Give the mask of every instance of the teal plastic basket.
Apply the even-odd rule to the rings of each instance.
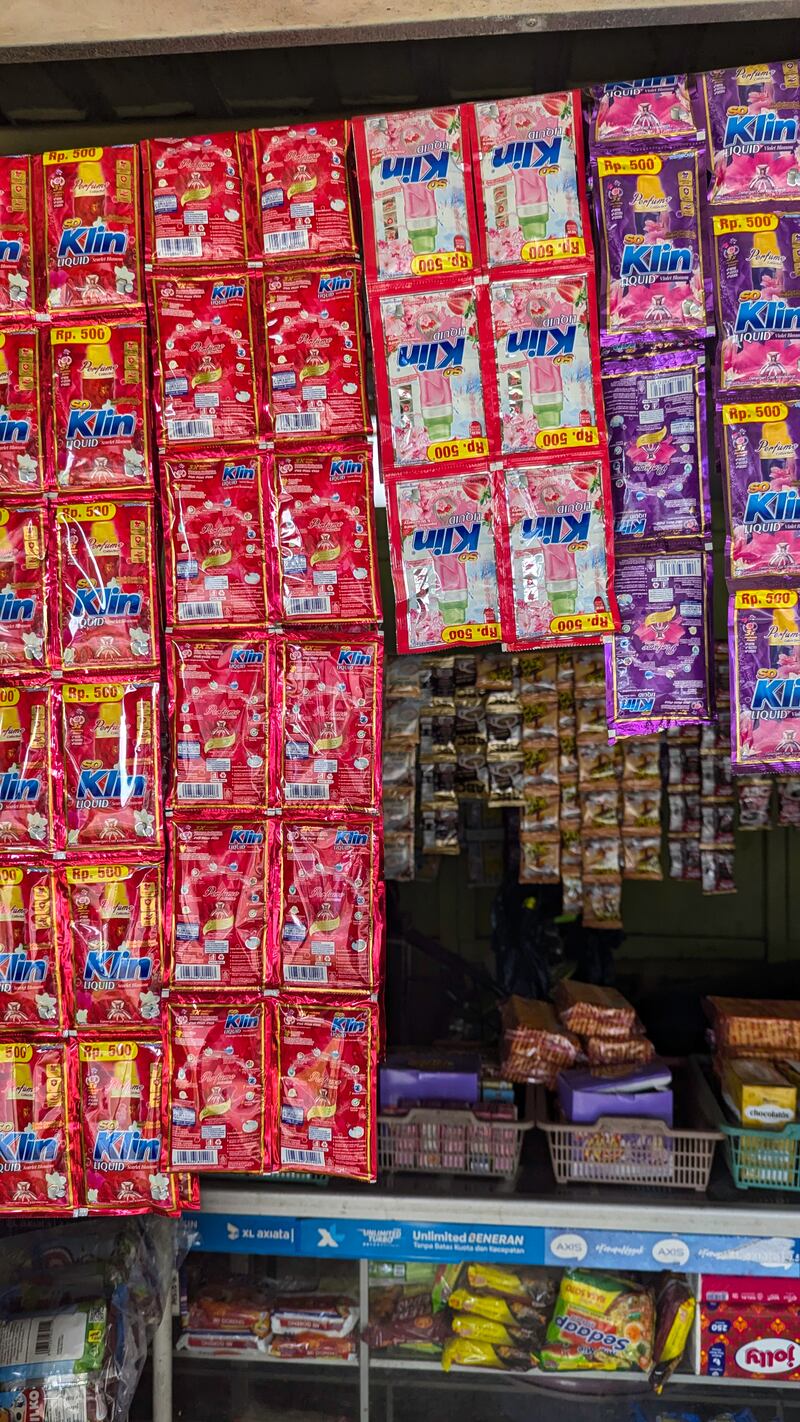
[[[779,1130],[772,1131],[743,1128],[720,1120],[719,1127],[724,1136],[724,1148],[728,1165],[735,1184],[739,1189],[770,1188],[800,1192],[800,1124],[790,1124]]]

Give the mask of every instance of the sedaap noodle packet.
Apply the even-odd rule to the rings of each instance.
[[[35,498],[43,494],[47,477],[46,428],[48,416],[41,348],[41,334],[34,326],[13,326],[0,330],[0,497],[15,496]],[[3,239],[0,220],[0,244]]]
[[[58,492],[70,495],[126,493],[152,495],[155,480],[150,426],[146,328],[143,322],[115,319],[76,325],[52,325],[49,334],[49,374],[51,401],[50,480]]]
[[[158,684],[152,681],[123,680],[118,676],[112,679],[71,678],[60,687],[61,735],[64,759],[64,820],[67,849],[82,851],[154,850],[163,847]]]
[[[257,256],[259,250],[249,229],[244,191],[248,178],[248,134],[226,133],[145,140],[142,145],[145,257],[148,269],[180,269],[195,265],[204,269],[244,264]]]
[[[798,675],[800,668],[800,628],[797,590],[788,588],[736,589],[729,601],[729,638],[731,662],[731,760],[734,771],[766,773],[797,774],[800,770],[800,699]]]
[[[293,817],[268,820],[270,914],[268,924],[269,981],[285,993],[295,990],[325,994],[340,992],[369,994],[379,986],[382,977],[381,848],[380,826],[376,820],[348,815],[321,824]]]
[[[355,1000],[328,1005],[308,999],[296,1001],[278,1000],[275,1004],[275,1089],[272,1095],[278,1169],[283,1171],[300,1170],[373,1182],[376,1176],[377,1057],[380,1029],[377,1004]]]
[[[379,622],[381,615],[381,598],[373,511],[372,462],[367,445],[343,445],[334,449],[279,450],[270,461],[268,489],[270,532],[277,555],[269,559],[270,620],[291,626],[308,621],[316,625]]]
[[[718,399],[718,440],[727,523],[726,567],[729,580],[739,584],[750,581],[759,587],[800,577],[800,476],[798,472],[798,451],[800,447],[800,399],[793,399],[790,392],[778,390],[721,394]]]
[[[101,862],[74,856],[58,870],[61,905],[61,929],[70,985],[70,1023],[80,1031],[128,1034],[151,1033],[158,1028],[165,975],[165,868],[162,860],[135,856],[127,860],[111,859]]]
[[[72,315],[90,317],[103,312],[129,312],[141,317],[143,304],[141,212],[139,194],[139,145],[126,145],[47,151],[36,162],[38,219],[42,234],[40,284],[43,308],[49,316]]]
[[[0,1155],[0,1208],[4,1212],[32,1215],[47,1214],[70,1214],[79,1203],[80,1173],[79,1133],[71,1126],[68,1103],[77,1100],[75,1044],[26,1040],[13,1036],[0,1042],[0,1119],[3,1123],[3,1149]]]
[[[259,991],[266,979],[268,874],[267,869],[267,828],[264,821],[255,822],[230,819],[212,821],[173,821],[170,831],[170,897],[169,914],[170,954],[169,981],[174,992],[235,991],[247,988]]]
[[[800,196],[800,169],[797,153],[800,130],[800,64],[796,59],[775,63],[762,63],[712,71],[698,76],[698,95],[704,110],[713,178],[709,199],[710,203],[780,201]]]
[[[4,259],[0,268],[0,325],[21,321],[27,323],[38,309],[38,287],[33,235],[34,229],[33,197],[34,191],[34,159],[32,155],[5,155],[0,158],[0,238]]]
[[[3,862],[0,866],[0,1031],[18,1030],[29,1035],[59,1035],[66,1025],[62,961],[60,956],[55,874],[51,866],[31,862],[14,864]]]
[[[355,256],[360,252],[355,235],[354,210],[349,191],[347,162],[351,126],[345,119],[320,122],[254,130],[252,136],[257,205],[261,239],[260,249],[265,264],[273,268],[279,261],[318,260]]]
[[[111,1041],[85,1033],[78,1040],[78,1069],[85,1203],[92,1213],[128,1214],[158,1212],[177,1214],[176,1177],[168,1173],[165,1083],[165,1050],[160,1037],[146,1041],[121,1038]]]
[[[270,690],[270,771],[269,803],[271,808],[313,810],[327,819],[329,812],[360,810],[376,812],[380,806],[383,639],[380,633],[354,633],[348,637],[331,634],[277,634],[268,639]]]
[[[60,664],[66,672],[154,669],[158,661],[158,607],[156,550],[153,503],[144,500],[95,498],[84,502],[60,502],[55,510],[56,574],[56,615],[54,619]]]
[[[204,635],[200,640],[183,634],[171,636],[168,648],[169,709],[173,758],[172,780],[167,793],[167,807],[174,811],[202,809],[206,817],[264,813],[267,807],[268,755],[268,692],[266,638],[235,639]]]
[[[56,723],[57,710],[55,692],[49,684],[28,681],[16,684],[0,683],[0,852],[49,854],[62,847],[60,820],[55,807],[61,802],[62,770]]]
[[[623,145],[645,141],[665,145],[683,146],[700,138],[694,114],[689,80],[687,74],[672,74],[628,81],[616,80],[591,87],[590,133],[592,146]]]
[[[7,678],[49,669],[52,658],[48,629],[48,595],[51,579],[48,564],[50,533],[48,514],[44,503],[19,503],[0,506],[0,675]]]
[[[253,994],[225,999],[170,998],[167,1009],[169,1053],[169,1116],[171,1132],[170,1168],[199,1170],[259,1174],[271,1166],[270,1135],[266,1132],[271,1088],[267,1033],[269,1006],[265,1001],[253,1001]]]
[[[766,202],[758,206],[711,212],[711,224],[717,311],[720,332],[719,355],[719,386],[721,390],[763,387],[795,388],[800,380],[800,334],[798,330],[798,309],[800,302],[800,186],[795,207]]]

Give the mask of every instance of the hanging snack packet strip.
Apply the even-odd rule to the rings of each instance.
[[[77,1146],[78,1133],[68,1119],[68,1101],[76,1100],[74,1049],[71,1044],[12,1040],[0,1041],[0,1119],[3,1123],[6,1154],[4,1168],[0,1170],[0,1210],[24,1214],[70,1214],[79,1201],[80,1170]]]
[[[170,983],[174,991],[261,989],[265,981],[267,922],[267,878],[266,825],[229,820],[210,823],[173,823],[171,827],[170,880]]]
[[[271,636],[268,647],[270,663],[270,808],[314,808],[321,811],[378,810],[381,788],[382,637],[378,634],[355,634],[345,642],[332,635],[311,637],[283,635]]]
[[[613,550],[611,546],[607,466],[603,457],[577,462],[552,462],[548,467],[500,468],[495,473],[496,534],[503,644],[511,650],[559,644],[596,644],[604,633],[613,631],[619,624],[613,582]]]
[[[159,687],[154,682],[66,680],[61,688],[62,738],[64,757],[64,817],[68,849],[86,850],[159,849],[163,846],[159,720]]]
[[[174,1176],[168,1175],[164,1067],[164,1048],[161,1041],[105,1040],[82,1036],[78,1044],[85,1201],[92,1212],[118,1214],[159,1212],[177,1213]]]
[[[52,408],[52,477],[58,491],[68,494],[128,492],[150,494],[155,484],[149,420],[149,398],[145,324],[138,321],[115,320],[104,324],[52,327],[49,335]]]
[[[42,503],[16,504],[0,507],[0,579],[2,583],[0,594],[0,675],[6,677],[49,669],[51,658],[48,634],[47,599],[49,580],[47,561],[49,534],[47,511]]]
[[[800,696],[798,692],[798,659],[800,655],[800,623],[798,619],[798,592],[794,589],[736,590],[729,603],[729,633],[731,664],[731,759],[734,770],[800,774]]]
[[[280,261],[309,257],[320,260],[358,255],[353,208],[348,188],[347,155],[350,125],[347,121],[335,120],[319,123],[253,130],[252,135],[258,217],[264,263],[272,268]]]
[[[800,334],[797,315],[800,304],[800,210],[770,205],[712,213],[711,224],[719,331],[719,389],[769,387],[795,391],[800,383]]]
[[[252,993],[243,1001],[169,1000],[167,1011],[170,1060],[169,1113],[171,1128],[171,1169],[198,1169],[209,1172],[260,1174],[271,1168],[269,1137],[264,1136],[269,1107],[270,1077],[267,1066],[267,1002],[254,1002]]]
[[[463,113],[472,151],[482,260],[487,270],[518,266],[584,263],[591,252],[591,232],[586,192],[580,92],[565,91],[545,95],[497,100],[465,105]]]
[[[800,445],[800,398],[792,399],[788,391],[751,392],[741,400],[734,395],[720,396],[718,407],[719,423],[719,444],[727,522],[726,563],[729,580],[735,583],[751,580],[761,586],[800,578],[800,479],[797,456]]]
[[[56,710],[54,692],[49,684],[22,682],[15,685],[0,682],[0,833],[3,850],[49,854],[62,847],[61,829],[54,810],[61,793],[62,774],[55,720]]]
[[[499,609],[492,512],[492,480],[489,471],[450,472],[432,469],[410,475],[390,474],[385,478],[391,564],[395,593],[398,649],[403,652],[440,649],[448,645],[493,642],[500,639]]]
[[[266,811],[268,766],[267,657],[264,639],[232,642],[223,638],[192,640],[185,635],[172,637],[167,648],[173,773],[166,803],[172,811],[189,808],[193,813],[201,804],[208,819],[233,813],[262,813]]]
[[[55,517],[57,549],[57,593],[58,615],[56,623],[60,662],[66,672],[153,669],[158,662],[158,629],[157,574],[153,504],[144,501],[96,499],[90,502],[58,504]]]
[[[334,1005],[278,1000],[275,1007],[276,1039],[274,1118],[278,1157],[277,1164],[281,1171],[301,1170],[312,1173],[375,1181],[377,1172],[376,1140],[377,1056],[379,1027],[377,1005],[364,1001],[350,1001]]]
[[[65,1023],[61,962],[59,958],[55,876],[52,868],[33,863],[13,865],[0,862],[0,1030],[22,1030],[26,1035],[57,1034],[63,1031]]]
[[[367,446],[355,446],[329,452],[283,451],[276,454],[271,461],[268,497],[270,529],[277,552],[269,563],[271,620],[292,625],[308,621],[320,626],[322,622],[367,624],[381,620],[381,600],[373,509],[372,464]]]
[[[33,245],[34,216],[33,211],[34,175],[34,158],[30,155],[0,156],[0,247],[3,253],[3,260],[0,266],[0,323],[5,326],[11,322],[28,321],[38,308],[38,287]]]
[[[797,197],[800,180],[797,151],[800,134],[800,65],[796,59],[777,63],[763,63],[713,71],[699,76],[700,97],[704,106],[713,178],[709,199],[710,203],[780,201]]]
[[[142,144],[146,264],[159,270],[197,265],[205,269],[240,264],[259,255],[247,229],[244,195],[248,141],[247,134],[223,133],[213,135],[145,140]]]
[[[141,224],[138,145],[134,144],[115,147],[46,151],[37,163],[42,228],[44,308],[49,315],[129,311],[141,313],[143,302]]]
[[[78,1030],[153,1033],[160,1021],[164,963],[165,870],[163,860],[143,862],[137,858],[134,863],[111,860],[104,862],[73,860],[59,869],[59,882],[63,898],[62,923],[72,996],[72,1023]]]
[[[40,333],[35,327],[15,327],[0,331],[0,497],[17,495],[31,498],[43,495],[47,472],[45,441],[46,400],[44,396]],[[0,244],[3,239],[0,219]]]
[[[290,819],[268,820],[271,915],[269,921],[270,980],[284,992],[296,989],[319,992],[371,993],[381,982],[382,951],[379,825],[372,820],[347,817],[323,824]]]
[[[684,74],[653,77],[630,81],[611,81],[591,89],[592,105],[590,131],[592,146],[640,143],[644,140],[662,145],[684,146],[699,137],[692,107],[688,76]]]

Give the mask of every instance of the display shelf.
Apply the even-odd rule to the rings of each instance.
[[[189,1359],[193,1362],[232,1363],[237,1365],[270,1366],[286,1367],[292,1370],[297,1367],[313,1367],[354,1369],[358,1367],[358,1358],[343,1359],[333,1358],[285,1358],[275,1357],[267,1353],[261,1354],[240,1354],[223,1350],[196,1350],[189,1348],[174,1348],[173,1355],[176,1360]]]

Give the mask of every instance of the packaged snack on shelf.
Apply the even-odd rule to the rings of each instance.
[[[798,593],[794,589],[737,590],[730,600],[729,627],[732,672],[731,759],[733,770],[777,772],[792,774],[800,773],[800,702],[797,673],[800,650],[800,626],[798,622]]]
[[[795,1057],[800,1053],[800,1003],[773,1000],[737,999],[711,996],[707,1000],[717,1050],[725,1056],[763,1057],[774,1060],[784,1056]]]
[[[358,254],[353,208],[348,189],[347,155],[350,135],[349,121],[335,120],[256,130],[252,132],[257,208],[264,264],[273,267],[281,260],[315,259],[324,261]]]
[[[721,1062],[720,1081],[725,1102],[739,1123],[767,1130],[780,1130],[797,1119],[798,1094],[796,1086],[770,1061],[742,1058],[728,1058]]]
[[[184,626],[199,631],[265,627],[267,618],[266,557],[264,506],[266,482],[265,455],[243,452],[238,458],[168,455],[161,460],[166,497],[163,504],[166,552],[166,617],[168,626]]]
[[[49,534],[47,513],[42,503],[0,506],[0,576],[3,586],[0,596],[0,675],[7,676],[39,671],[49,667],[51,658],[48,633],[47,596],[49,577],[47,566]]]
[[[246,1000],[207,1001],[170,999],[167,1010],[169,1050],[169,1111],[171,1126],[170,1168],[200,1168],[209,1171],[259,1174],[271,1166],[269,1138],[264,1139],[270,1088],[267,1058],[267,1003],[254,1001],[251,993]]]
[[[49,685],[22,683],[18,685],[0,684],[0,841],[3,850],[48,853],[61,847],[60,826],[57,820],[55,808],[59,801],[62,772],[58,749],[54,693]]]
[[[468,135],[462,125],[462,110],[456,105],[428,110],[369,116],[354,120],[353,134],[364,241],[365,272],[370,282],[407,281],[467,274],[479,268],[479,256]]]
[[[604,423],[593,280],[585,270],[566,274],[526,275],[493,281],[488,289],[492,331],[489,358],[493,357],[498,427],[493,439],[499,453],[548,456],[556,452],[575,451],[577,456],[599,450],[604,443]]]
[[[382,610],[373,509],[373,466],[368,447],[356,444],[329,451],[281,451],[272,457],[268,489],[270,528],[278,553],[269,560],[271,620],[289,625],[309,621],[318,626],[324,622],[365,624],[380,621]]]
[[[59,492],[76,493],[152,492],[154,477],[150,430],[146,329],[142,321],[115,320],[111,323],[52,327],[49,334],[52,405],[52,477]]]
[[[487,428],[493,392],[481,373],[489,341],[484,293],[472,285],[461,285],[444,290],[408,292],[392,296],[374,292],[370,297],[370,320],[381,458],[385,469],[486,461],[490,452]]]
[[[62,923],[71,982],[72,1025],[94,1031],[107,1028],[116,1032],[153,1031],[160,1021],[162,988],[165,976],[164,950],[165,872],[163,861],[141,862],[70,862],[58,871],[64,905]]]
[[[617,80],[591,87],[592,108],[589,122],[592,145],[640,143],[645,140],[660,144],[684,144],[699,137],[693,112],[688,77],[684,74],[652,77],[630,81]]]
[[[797,579],[800,575],[800,478],[797,465],[797,452],[800,447],[800,399],[793,399],[788,392],[764,392],[758,400],[737,400],[736,395],[723,396],[718,407],[720,461],[726,504],[726,563],[729,578],[735,582],[745,580]]]
[[[603,457],[579,462],[553,462],[545,469],[532,465],[520,468],[506,466],[494,472],[495,533],[503,640],[508,649],[564,644],[597,643],[619,623],[612,579],[613,571],[607,468]]]
[[[272,432],[279,441],[290,438],[300,442],[318,439],[340,440],[349,435],[365,434],[370,430],[360,296],[361,272],[357,265],[336,266],[320,269],[266,273],[264,280],[264,297],[267,403]]]
[[[709,199],[711,203],[776,201],[797,196],[800,179],[796,152],[800,130],[800,66],[796,59],[779,63],[762,63],[712,71],[698,76],[699,96],[704,108],[713,178]]]
[[[604,1037],[588,1036],[583,1039],[586,1056],[591,1066],[647,1064],[655,1058],[655,1048],[646,1036],[632,1036],[627,1039],[611,1039]]]
[[[0,330],[0,493],[0,497],[14,495],[36,497],[43,494],[47,472],[45,441],[46,401],[41,356],[41,336],[35,327],[16,327]],[[4,239],[2,218],[0,214],[0,248]]]
[[[696,1311],[696,1301],[688,1280],[677,1275],[663,1274],[656,1292],[656,1327],[654,1341],[654,1366],[649,1379],[650,1385],[658,1395],[682,1361],[691,1333]]]
[[[372,1353],[392,1349],[402,1349],[403,1356],[440,1357],[442,1344],[447,1335],[446,1313],[442,1310],[434,1311],[431,1282],[425,1286],[415,1282],[395,1283],[393,1279],[377,1281],[370,1277],[369,1325],[361,1331]]]
[[[666,544],[688,536],[709,537],[711,522],[705,395],[706,352],[690,348],[682,351],[654,352],[602,363],[603,390],[608,437],[615,539],[619,548],[641,544]]]
[[[93,1212],[125,1213],[175,1210],[175,1177],[168,1174],[165,1111],[164,1050],[161,1040],[142,1041],[94,1039],[86,1034],[78,1042],[80,1103],[85,1201]]]
[[[540,264],[568,266],[585,260],[591,252],[591,230],[586,196],[580,94],[570,90],[537,96],[496,100],[466,105],[463,111],[470,140],[475,177],[477,213],[482,260],[486,270]]]
[[[617,556],[615,586],[622,621],[620,633],[606,649],[608,723],[611,736],[646,735],[675,726],[701,724],[712,719],[712,693],[710,669],[711,643],[709,623],[711,566],[709,554],[699,550],[668,556],[648,554]]]
[[[43,1043],[20,1040],[0,1041],[0,1115],[7,1137],[6,1147],[11,1167],[0,1172],[0,1205],[4,1211],[32,1214],[70,1212],[78,1202],[78,1164],[75,1138],[77,1134],[68,1124],[68,1100],[74,1099],[72,1047],[63,1042]]]
[[[308,1331],[299,1333],[285,1334],[273,1334],[267,1346],[268,1354],[273,1358],[297,1360],[331,1359],[343,1362],[355,1361],[357,1350],[356,1340],[351,1334],[339,1339],[324,1333]]]
[[[776,1277],[762,1278],[704,1275],[702,1279],[699,1317],[700,1372],[702,1376],[716,1378],[738,1378],[751,1381],[766,1380],[777,1386],[800,1379],[800,1328],[798,1322],[800,1291],[796,1279]]]
[[[203,638],[197,641],[186,634],[172,636],[167,647],[171,731],[173,754],[172,782],[167,793],[167,806],[173,810],[190,809],[194,814],[200,805],[208,818],[267,810],[268,740],[267,652],[264,637],[256,639]]]
[[[770,206],[712,214],[711,225],[719,334],[719,388],[724,391],[743,387],[751,398],[755,387],[780,388],[792,393],[800,380],[800,346],[798,342],[798,305],[800,301],[800,267],[797,254],[800,241],[800,208],[776,208],[771,200]],[[797,196],[800,200],[800,165]]]
[[[415,836],[413,831],[399,833],[386,833],[384,840],[384,879],[395,881],[406,881],[413,880],[415,876]]]
[[[265,982],[268,880],[265,824],[230,821],[175,823],[171,826],[170,861],[171,865],[170,946],[170,982],[173,990],[238,990],[245,987],[259,988]]]
[[[213,275],[203,272],[156,275],[151,280],[151,312],[154,336],[154,399],[159,443],[171,452],[192,444],[211,452],[257,442],[261,433],[262,407],[258,329],[261,295],[259,278],[238,268]]]
[[[38,215],[42,224],[43,306],[49,315],[93,313],[137,308],[143,306],[141,216],[139,201],[139,153],[137,144],[103,148],[86,148],[45,152],[37,163],[40,211]]]
[[[640,1026],[635,1010],[628,1000],[615,988],[583,983],[567,977],[558,982],[553,994],[554,1004],[564,1025],[573,1032],[608,1039],[626,1039],[632,1037]]]
[[[381,982],[383,937],[380,889],[380,835],[377,821],[348,817],[324,824],[275,818],[268,821],[270,917],[268,930],[269,980],[285,992],[293,988],[319,992],[371,993]]]
[[[68,850],[151,850],[163,846],[159,720],[159,687],[157,683],[116,680],[65,681],[61,689],[61,729],[64,758],[64,820]]]
[[[359,1310],[351,1298],[320,1294],[302,1295],[288,1294],[275,1300],[270,1312],[270,1323],[273,1334],[288,1336],[292,1335],[321,1334],[333,1339],[341,1339],[351,1336],[359,1320]]]
[[[513,996],[501,1007],[502,1035],[502,1073],[512,1081],[555,1083],[559,1069],[574,1065],[580,1046],[578,1038],[562,1026],[554,1010],[548,1003]]]
[[[55,515],[57,555],[57,613],[55,629],[60,663],[66,673],[149,669],[157,666],[159,617],[154,509],[150,501],[94,499],[90,502],[58,504]]]
[[[378,1035],[378,1008],[370,1002],[352,1001],[331,1005],[278,1000],[275,1009],[276,1058],[274,1106],[278,1161],[281,1170],[296,1170],[370,1181],[376,1179],[376,1086]]]
[[[142,142],[143,194],[146,263],[158,269],[197,265],[205,269],[242,263],[260,253],[248,230],[244,197],[249,139],[248,134],[231,132],[212,135],[149,139]]]
[[[310,808],[325,811],[378,810],[381,790],[381,694],[383,647],[381,635],[360,633],[343,642],[334,636],[284,635],[270,637],[268,648],[270,667],[270,770],[269,804],[271,808]]]
[[[386,488],[390,551],[396,603],[398,648],[402,651],[438,650],[451,644],[484,643],[500,640],[500,628],[492,512],[492,480],[489,471],[447,472],[443,470],[424,470],[411,475],[387,475]]]
[[[29,320],[38,306],[38,281],[33,248],[34,216],[33,208],[35,160],[30,154],[0,157],[0,235],[4,256],[0,277],[0,320],[5,325],[10,321]]]
[[[18,1029],[26,1034],[59,1034],[64,1028],[63,965],[60,955],[54,869],[32,863],[14,865],[7,862],[0,863],[0,1025],[2,1031]]]
[[[605,1371],[638,1371],[648,1374],[652,1366],[655,1325],[655,1304],[652,1291],[640,1283],[595,1272],[569,1270],[563,1275],[553,1315],[547,1328],[546,1343],[541,1355],[541,1366],[546,1371],[595,1369]]]
[[[474,1338],[456,1336],[445,1341],[442,1351],[442,1367],[447,1374],[454,1365],[461,1367],[475,1366],[484,1369],[495,1369],[516,1372],[526,1372],[535,1366],[535,1360],[527,1348],[519,1345],[505,1346],[496,1345]]]

